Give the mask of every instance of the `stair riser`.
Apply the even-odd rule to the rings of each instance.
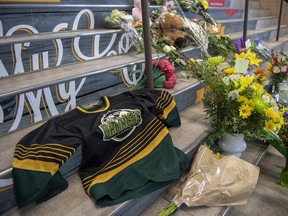
[[[283,36],[288,34],[288,27],[285,27],[280,29],[280,33],[279,36]],[[277,30],[273,30],[275,31],[272,31],[270,35],[269,40],[274,41],[272,40],[276,40]]]
[[[269,9],[249,9],[248,17],[251,18],[263,17],[267,17],[270,16],[270,12]]]
[[[231,9],[213,8],[209,8],[208,11],[212,17],[216,20],[231,19],[241,19],[243,16],[244,10],[242,9]],[[197,18],[197,16],[189,12],[186,12],[185,14],[189,19],[193,18]]]
[[[233,8],[245,8],[245,1],[243,0],[231,0],[231,2],[230,7]],[[252,9],[256,9],[260,8],[260,2],[258,1],[249,1],[249,8]]]
[[[277,25],[278,19],[276,18],[267,18],[267,19],[249,20],[248,21],[247,30],[261,29],[264,28],[271,27]],[[244,21],[236,21],[234,22],[225,22],[221,25],[225,27],[225,34],[229,34],[243,31],[243,29]]]

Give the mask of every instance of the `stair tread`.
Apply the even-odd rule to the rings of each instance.
[[[142,214],[142,216],[146,216],[155,215],[165,208],[172,200],[175,195],[182,184],[186,180],[187,174],[186,174],[167,190],[167,192],[160,197],[155,203]],[[231,211],[231,206],[217,207],[208,207],[204,206],[196,207],[188,207],[183,204],[177,211],[176,215],[189,215],[193,214],[193,216],[198,216],[227,215],[227,212]],[[250,140],[251,141],[246,141],[248,145],[246,150],[242,154],[241,158],[246,161],[255,165],[257,165],[265,153],[268,146],[258,141],[254,141]]]
[[[219,20],[218,18],[217,22],[220,23],[225,23],[236,22],[243,21],[243,19],[229,19]],[[249,20],[247,21],[253,20],[257,20],[272,19],[278,19],[278,17],[276,16],[265,16],[265,17],[249,18]]]
[[[105,34],[117,33],[122,31],[124,30],[118,29],[82,29],[80,30],[68,30],[57,32],[42,32],[37,34],[25,35],[14,35],[10,36],[0,37],[0,45],[11,44],[29,42],[40,41],[56,39],[60,39],[76,37]]]
[[[277,30],[277,26],[273,26],[265,28],[254,30],[256,29],[250,30],[247,31],[247,35],[251,35],[249,36],[256,34],[265,32],[270,31]],[[235,39],[236,39],[240,38],[243,34],[243,32],[237,32],[229,34],[230,38],[234,40]],[[288,25],[282,25],[281,24],[280,29],[282,28],[284,28],[288,27]]]
[[[127,66],[145,62],[145,57],[144,53],[136,54],[138,53],[131,52],[131,53],[100,58],[98,59],[80,62],[81,63],[74,63],[52,68],[44,69],[40,71],[36,71],[5,77],[0,79],[0,98],[2,98],[33,90],[46,87],[65,82],[71,80],[85,77],[121,68]],[[201,48],[190,46],[182,49],[183,52],[187,52]],[[165,56],[165,54],[152,54],[152,58],[161,58]]]
[[[51,211],[52,207],[54,210],[54,214],[61,215],[85,215],[93,212],[92,216],[93,215],[110,215],[117,211],[118,208],[124,208],[126,204],[128,206],[130,201],[117,205],[109,207],[104,208],[96,206],[90,198],[86,195],[81,183],[80,179],[77,174],[67,178],[69,185],[68,189],[63,192],[55,197],[43,203],[36,205],[33,204],[28,206],[20,211],[15,211],[10,215],[48,215]],[[209,124],[208,120],[204,119],[205,115],[201,103],[200,103],[180,113],[182,124],[179,128],[173,128],[169,129],[172,138],[175,146],[187,153],[198,146],[200,142],[204,139],[207,134],[205,131],[209,128]]]
[[[81,62],[57,67],[49,69],[45,69],[41,71],[37,71],[11,76],[5,77],[0,80],[0,97],[5,97],[36,89],[42,88],[74,79],[80,78],[84,77],[127,66],[127,65],[132,64],[141,63],[145,61],[144,54],[129,53],[129,54],[112,56],[110,57],[104,57],[99,59]],[[157,54],[152,57],[156,58]],[[57,74],[57,76],[54,75]]]

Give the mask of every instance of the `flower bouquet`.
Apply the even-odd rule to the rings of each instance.
[[[282,82],[287,79],[288,71],[288,57],[284,53],[280,53],[276,52],[277,53],[272,52],[272,57],[270,61],[267,64],[270,77],[271,83],[275,85]]]
[[[112,29],[116,28],[120,28],[124,30],[128,35],[131,39],[132,43],[136,48],[138,52],[142,52],[144,49],[144,44],[143,39],[141,36],[142,29],[142,25],[138,23],[133,24],[134,20],[132,16],[133,15],[129,15],[125,12],[116,10],[112,10],[111,15],[107,17],[106,17],[104,22],[106,28],[112,28]]]
[[[205,0],[175,0],[180,6],[183,10],[189,11],[202,17],[205,21],[213,26],[216,26],[217,24],[216,22],[208,12],[207,9],[209,5],[207,1]]]
[[[211,123],[212,128],[210,132],[210,141],[215,141],[221,139],[225,134],[240,133],[244,134],[246,137],[255,138],[263,140],[267,140],[267,135],[263,133],[263,128],[275,132],[279,131],[283,122],[283,118],[281,112],[279,112],[277,103],[270,94],[265,91],[262,85],[258,82],[260,76],[253,73],[253,71],[249,71],[249,66],[254,66],[259,64],[259,60],[256,58],[254,53],[247,51],[247,53],[235,54],[236,58],[236,63],[239,59],[248,61],[247,68],[243,71],[243,64],[240,68],[242,72],[238,71],[237,63],[232,67],[226,62],[222,56],[208,58],[206,61],[200,62],[190,62],[192,76],[203,82],[206,86],[208,91],[203,100],[204,109]]]
[[[217,155],[212,153],[210,149],[203,145],[198,148],[198,150],[193,160],[193,161],[190,171],[185,182],[181,186],[174,197],[171,203],[164,209],[158,213],[158,216],[168,216],[177,210],[177,208],[184,204],[189,207],[204,206],[222,206],[245,205],[252,193],[256,185],[259,174],[259,168],[249,163],[234,156],[217,157]]]

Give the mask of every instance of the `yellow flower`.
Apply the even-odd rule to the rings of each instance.
[[[242,105],[239,110],[239,115],[244,119],[248,118],[251,114],[252,112],[252,108],[250,106],[246,105]]]
[[[244,90],[253,82],[254,78],[254,76],[246,75],[248,76],[241,76],[240,79],[240,89],[239,87],[238,92],[240,92]]]
[[[220,35],[216,35],[216,37],[219,41],[221,39]]]
[[[274,131],[275,127],[275,125],[273,121],[269,120],[270,121],[266,121],[265,129],[269,130]]]
[[[205,9],[207,9],[209,5],[209,3],[205,0],[200,0],[202,5],[204,8]]]
[[[245,103],[243,102],[249,99],[243,96],[240,96],[237,100],[238,102],[243,103]]]
[[[254,53],[250,53],[249,57],[248,57],[250,61],[250,65],[255,65],[259,67],[259,63],[263,61],[262,60],[257,58],[256,54]]]
[[[237,74],[237,72],[235,72],[234,68],[227,68],[223,70],[224,73],[229,74]]]
[[[211,64],[214,65],[218,65],[225,59],[221,56],[217,56],[213,57],[209,57],[207,61]]]
[[[277,114],[272,108],[268,108],[264,110],[265,115],[269,118],[274,122],[277,122]],[[279,116],[278,117],[279,119]]]
[[[258,83],[255,83],[252,85],[251,86],[254,90],[257,96],[261,96],[263,89],[263,85],[262,85]]]
[[[192,64],[196,62],[194,58],[190,58],[187,63],[190,64]]]
[[[247,105],[253,110],[254,108],[254,104],[252,100],[247,99],[243,101],[245,102],[242,104]]]
[[[250,54],[250,50],[248,50],[247,53],[243,52],[239,53],[241,54],[235,53],[235,57],[238,58],[243,59],[247,59],[248,58]]]
[[[270,70],[272,70],[273,65],[271,64],[273,63],[268,62],[267,65]]]

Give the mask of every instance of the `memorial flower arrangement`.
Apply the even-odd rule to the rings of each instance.
[[[277,133],[281,128],[283,121],[282,113],[279,110],[276,102],[271,95],[264,90],[263,86],[259,82],[259,75],[249,72],[247,68],[247,73],[239,73],[234,65],[230,67],[221,55],[216,57],[211,57],[202,62],[193,61],[189,60],[190,72],[191,76],[196,78],[204,83],[207,88],[207,92],[203,100],[204,109],[210,121],[212,127],[210,133],[210,140],[215,141],[222,138],[226,133],[241,133],[248,137],[264,140],[268,138],[262,129],[270,130]],[[247,53],[235,54],[236,59],[244,57],[248,60],[250,65],[258,66],[259,60],[249,50]]]
[[[203,20],[210,24],[214,26],[218,24],[216,22],[208,12],[207,7],[208,9],[209,3],[205,0],[176,0],[176,1],[180,6],[183,10],[189,11],[200,16],[204,19]]]

